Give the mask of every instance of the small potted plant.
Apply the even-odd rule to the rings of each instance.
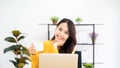
[[[28,49],[19,42],[21,40],[25,38],[26,37],[22,34],[24,33],[22,33],[18,30],[12,30],[12,36],[6,37],[4,40],[8,42],[13,43],[13,44],[8,47],[4,49],[4,53],[11,51],[15,56],[15,59],[13,60],[8,60],[12,63],[14,63],[12,64],[16,67],[14,68],[22,68],[26,65],[24,64],[29,64],[25,61],[29,60],[30,62],[29,55],[30,55]]]
[[[98,33],[92,32],[90,33],[89,34],[89,35],[92,41],[92,43],[95,43],[96,39],[98,35]]]
[[[84,68],[93,68],[93,64],[91,63],[85,63],[83,64]]]
[[[79,24],[81,24],[79,23],[83,21],[82,18],[78,17],[76,17],[75,21]]]
[[[59,17],[55,16],[53,16],[49,19],[51,20],[53,24],[56,24],[58,21]]]

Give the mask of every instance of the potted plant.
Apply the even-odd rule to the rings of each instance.
[[[91,39],[92,43],[95,43],[96,39],[98,35],[98,33],[92,32],[90,33],[89,34],[89,35]]]
[[[84,68],[93,68],[93,64],[91,63],[85,63],[83,64]]]
[[[8,47],[4,49],[4,53],[5,53],[10,51],[15,54],[15,60],[8,60],[14,64],[15,68],[22,68],[26,65],[24,64],[29,64],[25,61],[28,60],[30,61],[29,56],[30,55],[28,49],[25,47],[20,43],[18,42],[21,40],[25,38],[25,36],[18,30],[12,30],[12,36],[8,37],[7,36],[4,40],[8,42],[13,43],[13,44]]]
[[[57,23],[59,18],[57,16],[53,16],[49,19],[51,20],[53,24],[56,24]]]
[[[81,24],[79,23],[83,21],[82,18],[78,17],[76,17],[75,21],[79,24]]]

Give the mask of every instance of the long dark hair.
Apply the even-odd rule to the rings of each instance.
[[[59,23],[58,21],[57,27],[62,23],[67,23],[69,35],[68,39],[66,41],[63,46],[60,47],[59,52],[60,53],[72,53],[73,50],[76,44],[76,31],[74,23],[69,19],[65,18],[63,18]],[[52,40],[56,39],[55,38],[55,36],[53,36]]]

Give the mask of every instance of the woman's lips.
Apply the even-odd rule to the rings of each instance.
[[[62,40],[62,38],[58,35],[57,34],[57,39],[60,40]]]

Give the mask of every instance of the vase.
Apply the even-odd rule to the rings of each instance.
[[[54,24],[57,24],[57,21],[56,20],[51,22]]]
[[[91,38],[92,42],[92,44],[95,44],[96,40],[96,38]]]

